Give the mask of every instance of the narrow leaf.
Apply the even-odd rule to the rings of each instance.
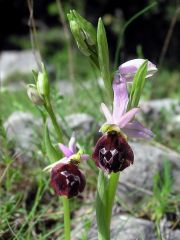
[[[107,203],[108,209],[107,220],[109,227],[110,225],[112,213],[112,210],[113,206],[116,193],[118,182],[119,184],[119,177],[120,173],[111,173],[109,181],[107,194],[108,194]]]
[[[147,73],[147,67],[148,61],[146,60],[140,67],[136,73],[134,77],[132,86],[131,90],[130,95],[128,106],[128,110],[138,106],[140,98],[141,97],[145,82],[145,78]]]
[[[110,239],[110,235],[108,223],[107,218],[108,211],[107,200],[107,190],[108,180],[104,174],[102,170],[99,171],[97,188],[96,205],[96,215],[98,230],[98,239],[102,239],[106,240]]]
[[[109,67],[109,53],[107,39],[105,29],[101,17],[98,22],[97,36],[98,52],[99,65],[100,69],[101,75],[103,79],[106,90],[111,100],[112,98],[112,81],[110,72]]]
[[[59,153],[52,144],[50,138],[48,129],[46,124],[45,123],[44,132],[44,140],[46,152],[49,159],[51,163],[52,163],[60,159],[61,158],[61,154],[59,150]]]

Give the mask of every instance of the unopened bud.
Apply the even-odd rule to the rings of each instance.
[[[29,98],[31,101],[32,102],[36,105],[42,105],[44,104],[44,100],[43,99],[39,94],[35,85],[33,84],[29,84],[27,87],[27,94]]]
[[[50,90],[48,76],[47,72],[43,63],[42,64],[42,72],[40,72],[38,73],[37,82],[37,89],[40,95],[43,96],[48,97],[50,92]]]
[[[74,21],[70,21],[70,27],[73,35],[75,39],[78,46],[78,47],[82,53],[86,56],[90,56],[90,53],[86,44],[84,41],[85,40],[85,36],[81,29],[80,30],[79,26],[76,21],[72,20]]]
[[[83,54],[87,56],[91,56],[93,54],[97,55],[97,51],[96,47],[97,43],[96,36],[96,31],[92,24],[85,19],[81,16],[74,10],[71,10],[69,14],[67,15],[72,33],[77,43],[78,47]]]

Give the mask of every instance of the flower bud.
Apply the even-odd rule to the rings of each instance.
[[[68,197],[66,198],[71,198],[76,196],[84,190],[86,183],[84,175],[82,174],[77,165],[71,163],[65,164],[67,163],[58,163],[51,171],[51,180],[50,184],[55,191],[57,195],[64,196]]]
[[[74,21],[70,21],[70,27],[73,35],[75,39],[78,46],[78,47],[82,53],[86,56],[90,56],[90,51],[89,53],[88,47],[85,42],[84,39],[85,41],[85,36],[79,26],[77,22],[73,20]]]
[[[39,72],[37,78],[37,89],[39,93],[41,96],[45,96],[48,97],[50,92],[50,90],[48,76],[47,72],[43,63],[42,64],[42,72]]]
[[[120,75],[126,79],[126,81],[132,81],[134,76],[136,73],[139,67],[144,63],[145,59],[135,59],[128,61],[124,63],[119,66],[119,71]],[[147,73],[146,78],[153,76],[156,71],[157,73],[157,69],[156,67],[152,62],[148,61],[147,69]]]
[[[93,54],[97,55],[96,42],[97,44],[96,35],[96,31],[92,24],[85,19],[81,16],[74,10],[71,10],[69,14],[67,14],[71,30],[73,35],[80,50],[84,55],[89,56]]]
[[[31,84],[27,85],[27,94],[29,98],[31,101],[32,102],[36,105],[42,105],[44,104],[44,100],[43,99],[39,94],[35,85],[34,84]]]
[[[96,165],[104,171],[108,173],[114,172],[115,173],[121,171],[122,171],[134,162],[134,156],[133,152],[131,148],[124,137],[119,133],[115,131],[111,131],[106,134],[103,135],[98,141],[96,145],[92,156],[95,161]]]

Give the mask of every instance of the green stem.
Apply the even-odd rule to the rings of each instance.
[[[108,187],[107,200],[108,211],[107,214],[107,220],[108,226],[110,229],[111,218],[112,214],[112,210],[113,206],[116,193],[117,187],[119,180],[120,173],[111,173],[111,175],[109,181]]]
[[[107,215],[108,211],[107,200],[107,192],[108,180],[106,176],[104,174],[102,170],[99,171],[97,188],[96,205],[96,215],[98,231],[98,240],[110,240],[110,229],[107,223]]]
[[[62,142],[62,131],[58,124],[57,120],[52,107],[51,103],[49,99],[46,99],[46,102],[45,107],[50,117],[55,130],[57,134],[58,140],[60,142]]]
[[[70,235],[70,212],[69,199],[65,198],[67,197],[62,197],[64,212],[64,239],[66,240],[70,240],[71,236]]]
[[[96,214],[98,230],[98,240],[110,240],[110,226],[111,222],[112,210],[116,192],[117,187],[119,179],[119,173],[113,173],[111,174],[109,179],[105,176],[103,172],[100,170],[98,178],[97,192],[96,203]]]
[[[65,198],[67,197],[62,197],[63,206],[64,210],[64,239],[66,240],[70,240],[71,236],[70,218],[70,212],[69,199]],[[59,142],[63,142],[62,133],[61,128],[59,126],[55,115],[50,101],[49,98],[45,98],[46,102],[45,107],[50,117],[52,122],[57,135],[58,139]]]

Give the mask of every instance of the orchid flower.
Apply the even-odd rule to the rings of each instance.
[[[127,112],[126,111],[127,106],[128,102],[128,96],[126,80],[122,77],[117,75],[113,83],[114,100],[113,103],[113,111],[111,115],[111,113],[107,106],[103,103],[101,105],[101,110],[103,113],[106,119],[106,123],[102,126],[100,130],[104,132],[110,131],[111,129],[116,127],[116,130],[121,131],[126,135],[129,137],[138,138],[145,138],[150,139],[153,135],[153,134],[150,130],[146,128],[140,123],[136,120],[134,120],[135,115],[140,111],[140,108],[133,108]]]
[[[79,150],[76,154],[76,141],[75,134],[73,133],[69,142],[68,146],[63,145],[65,144],[59,143],[58,145],[60,150],[64,155],[64,157],[56,162],[47,166],[48,167],[44,168],[44,171],[48,171],[50,172],[57,164],[62,163],[73,163],[78,165],[79,164],[81,160],[87,160],[89,156],[90,155],[84,154],[82,150]]]
[[[112,114],[104,103],[101,104],[101,110],[104,115],[106,119],[106,123],[101,126],[100,131],[104,134],[97,142],[92,156],[95,161],[96,165],[107,173],[116,172],[122,171],[134,162],[134,155],[132,150],[130,146],[127,142],[127,137],[144,138],[149,139],[153,137],[153,133],[148,129],[144,127],[141,123],[134,119],[136,114],[141,110],[137,107],[131,109],[127,111],[128,98],[127,83],[133,76],[137,72],[138,66],[142,64],[144,60],[142,59],[135,59],[121,65],[118,73],[117,73],[113,82],[113,93],[114,91],[113,109]],[[153,72],[157,68],[152,63],[148,62],[147,77],[152,76]]]
[[[58,161],[48,166],[43,170],[52,172],[51,173],[51,179],[50,184],[55,191],[57,195],[64,196],[68,198],[72,198],[72,197],[76,196],[84,190],[86,182],[85,179],[84,174],[79,170],[78,166],[82,159],[83,160],[87,160],[89,156],[86,153],[85,155],[81,149],[77,153],[76,150],[76,142],[74,134],[73,134],[69,142],[69,143],[68,147],[61,143],[60,142],[59,147],[61,151],[64,155],[64,157]]]

